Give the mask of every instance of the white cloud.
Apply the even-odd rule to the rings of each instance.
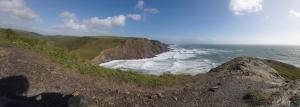
[[[115,26],[119,26],[120,27],[125,26],[127,16],[123,15],[114,16],[105,18],[93,17],[87,19],[79,20],[77,18],[75,13],[67,12],[69,11],[65,11],[60,14],[64,19],[64,23],[58,26],[61,28],[67,29],[69,30],[83,32],[81,31],[90,32],[105,32],[109,29]],[[139,16],[136,14],[130,14],[130,18],[134,20],[138,19]],[[134,19],[135,18],[137,19]]]
[[[139,14],[128,14],[127,17],[135,21],[140,21],[142,18],[143,17]]]
[[[289,11],[289,13],[291,16],[300,17],[300,12],[298,12],[292,9],[292,10]]]
[[[100,28],[100,29],[113,27],[114,26],[124,26],[126,22],[126,16],[122,15],[117,16],[109,17],[102,19],[101,19],[97,17],[93,17],[89,19],[83,21],[83,23],[87,25],[87,26],[96,27]]]
[[[78,23],[76,20],[77,19],[65,19],[64,22],[65,23],[61,26],[64,28],[73,30],[78,31],[83,31],[87,30],[87,29],[86,25]]]
[[[76,15],[75,14],[68,11],[65,11],[60,14],[61,17],[70,18],[76,18]]]
[[[230,0],[230,5],[229,7],[232,12],[234,12],[235,15],[244,15],[245,13],[249,13],[261,11],[263,8],[263,4],[262,6],[263,0]]]
[[[137,5],[136,3],[136,8],[143,9],[144,7],[145,2],[140,0],[141,1],[138,1]]]
[[[138,3],[136,4],[136,8],[137,8],[144,11],[145,12],[155,14],[159,13],[159,10],[156,8],[145,8],[145,2],[142,0],[138,1]]]
[[[39,16],[31,9],[30,8],[26,6],[26,4],[24,0],[0,0],[0,12],[7,14],[12,17],[19,18],[19,19],[34,20],[38,19]]]
[[[159,12],[159,10],[155,8],[145,8],[144,11],[147,12],[154,14],[160,13]]]
[[[265,16],[265,20],[266,18],[267,20],[271,18],[271,16]]]

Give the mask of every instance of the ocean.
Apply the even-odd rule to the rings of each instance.
[[[195,75],[201,73],[206,73],[211,69],[228,61],[234,58],[241,56],[249,56],[280,61],[300,67],[300,46],[284,46],[250,45],[170,45],[170,51],[160,54],[155,57],[151,58],[131,60],[115,60],[105,63],[99,65],[102,66],[115,69],[129,70],[143,73],[148,74],[158,75],[165,74],[182,74]]]

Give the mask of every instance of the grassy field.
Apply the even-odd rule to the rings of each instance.
[[[49,36],[45,38],[48,42],[57,47],[64,48],[77,55],[82,58],[90,60],[96,57],[99,53],[105,49],[112,48],[117,46],[124,42],[127,39],[125,38],[108,36],[96,37],[83,37],[65,36]]]
[[[176,84],[181,83],[186,81],[184,80],[191,80],[191,76],[177,75],[179,76],[173,75],[161,75],[163,76],[146,75],[134,72],[125,72],[120,70],[116,70],[102,67],[95,65],[84,63],[79,62],[80,57],[77,56],[75,50],[80,51],[85,51],[88,53],[87,56],[95,54],[90,54],[89,52],[93,50],[92,46],[97,44],[95,43],[104,42],[97,45],[105,45],[96,47],[109,47],[116,45],[116,43],[108,44],[111,42],[120,42],[125,38],[116,38],[112,39],[109,37],[99,37],[98,36],[96,40],[92,40],[95,38],[85,37],[57,37],[51,38],[55,43],[51,42],[50,40],[46,40],[38,38],[27,37],[16,31],[8,29],[0,29],[0,44],[5,45],[9,45],[27,49],[36,52],[45,56],[49,58],[58,63],[64,67],[73,71],[76,71],[82,74],[93,75],[99,77],[99,79],[108,79],[115,80],[123,82],[136,84],[146,86],[152,86],[156,87],[156,86]],[[105,41],[110,38],[112,41]],[[96,51],[101,51],[101,48],[100,49]],[[83,49],[87,47],[89,49]],[[87,43],[91,41],[91,43]]]

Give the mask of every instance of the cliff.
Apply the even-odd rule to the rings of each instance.
[[[10,29],[0,29],[0,40],[7,41],[9,38],[13,41],[22,41],[26,39],[26,43],[29,41],[47,42],[49,45],[61,48],[79,57],[82,62],[92,62],[93,64],[97,64],[113,60],[124,59],[136,59],[153,57],[158,54],[159,54],[168,50],[167,45],[159,41],[153,40],[149,40],[145,38],[118,37],[114,36],[86,36],[82,37],[74,36],[61,36],[63,35],[57,36],[53,35],[51,36],[43,35],[32,32],[18,30]]]
[[[241,98],[242,100],[234,102],[241,103],[235,106],[240,106],[244,103],[239,102],[246,102],[243,106],[266,107],[300,107],[300,101],[300,69],[294,66],[280,62],[272,60],[268,60],[255,58],[251,57],[240,57],[232,60],[226,63],[225,63],[218,67],[211,70],[208,74],[217,78],[222,78],[216,81],[223,81],[221,86],[218,86],[218,91],[229,94],[235,98]],[[225,83],[227,85],[222,85]],[[231,106],[235,105],[230,104]]]
[[[162,43],[158,41],[150,40],[143,38],[131,38],[129,39],[128,39],[123,43],[113,48],[106,49],[102,51],[99,55],[92,60],[92,61],[94,64],[98,64],[106,62],[113,60],[126,59],[137,59],[153,57],[158,54],[168,51],[167,45]]]

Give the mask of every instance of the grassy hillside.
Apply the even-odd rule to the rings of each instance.
[[[125,37],[104,36],[102,36],[84,37],[68,36],[45,36],[32,32],[28,32],[19,30],[5,29],[0,29],[0,33],[1,35],[5,35],[9,33],[13,35],[18,35],[18,37],[26,38],[31,39],[36,39],[45,41],[50,44],[57,47],[66,49],[68,51],[73,53],[77,55],[83,59],[90,60],[96,57],[99,53],[105,49],[112,48],[117,46],[124,42],[127,38]]]
[[[47,41],[55,46],[67,49],[68,50],[85,59],[91,60],[92,59],[98,55],[99,53],[105,49],[112,48],[117,46],[124,42],[126,39],[127,38],[115,37],[83,37],[65,36],[48,36],[46,39]]]
[[[64,67],[73,71],[76,71],[82,74],[93,75],[99,77],[99,79],[109,79],[114,80],[148,86],[158,86],[163,85],[180,83],[187,79],[191,80],[190,76],[186,76],[180,75],[182,76],[166,75],[158,76],[146,75],[134,72],[125,72],[120,70],[116,70],[102,67],[90,64],[84,64],[78,61],[80,58],[74,53],[70,52],[70,50],[75,51],[75,50],[88,51],[93,48],[96,43],[101,41],[100,39],[106,39],[101,37],[96,37],[99,39],[92,40],[94,38],[76,37],[62,37],[62,40],[58,39],[61,37],[55,37],[55,40],[52,38],[53,43],[49,43],[49,40],[44,40],[44,39],[28,37],[19,32],[13,30],[7,29],[0,29],[0,45],[8,45],[27,49],[43,55],[51,59]],[[112,38],[108,37],[107,39],[117,43],[123,40],[122,38]],[[109,47],[114,45],[108,45],[103,47]],[[70,44],[74,42],[74,46]],[[101,44],[105,44],[109,42],[105,42]],[[77,44],[85,44],[82,46]],[[88,49],[83,49],[84,48],[90,48]],[[87,43],[91,41],[91,43]],[[67,41],[64,43],[62,42]],[[84,39],[80,40],[79,39]],[[76,42],[75,41],[80,41]],[[99,51],[101,50],[96,50]]]
[[[292,65],[286,64],[281,62],[270,60],[265,60],[266,64],[267,64],[276,70],[284,77],[289,79],[294,80],[300,79],[300,69]]]

